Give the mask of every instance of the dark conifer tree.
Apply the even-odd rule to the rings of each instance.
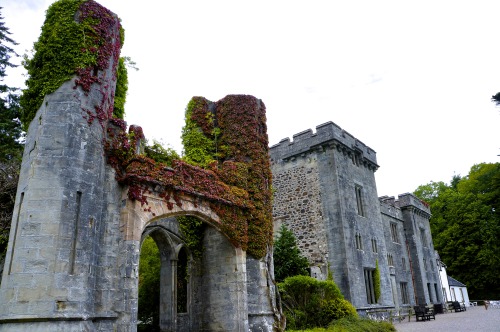
[[[11,33],[4,23],[4,18],[0,15],[0,162],[5,162],[21,158],[22,150],[22,145],[20,141],[22,138],[22,130],[21,123],[19,119],[20,114],[18,88],[11,87],[4,83],[4,80],[7,75],[6,71],[8,67],[17,67],[11,62],[11,58],[18,56],[12,47],[18,44],[10,37]],[[2,7],[0,7],[1,12]]]
[[[301,253],[297,245],[295,235],[283,225],[282,226],[279,231],[279,235],[274,244],[274,252],[273,250],[275,279],[279,283],[288,277],[299,275],[309,275],[308,270],[309,264],[307,259]]]

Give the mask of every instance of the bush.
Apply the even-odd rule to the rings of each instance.
[[[352,316],[340,319],[334,322],[327,328],[316,328],[305,330],[301,329],[296,331],[305,332],[397,332],[396,328],[391,323],[387,322],[378,322],[362,318]],[[293,332],[293,330],[288,330],[289,332]]]
[[[338,287],[332,280],[320,281],[311,277],[305,276],[293,276],[285,279],[279,286],[284,306],[284,313],[287,318],[287,327],[294,329],[300,329],[316,327],[325,327],[334,320],[346,317],[357,317],[356,309],[349,302],[345,300]]]

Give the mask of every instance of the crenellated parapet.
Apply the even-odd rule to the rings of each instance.
[[[401,220],[402,216],[401,209],[398,207],[395,199],[394,196],[381,196],[383,197],[379,197],[381,213],[389,216],[393,218]]]
[[[376,171],[379,167],[377,163],[375,151],[331,121],[316,127],[316,133],[309,129],[293,135],[292,141],[288,138],[282,139],[278,144],[271,146],[270,150],[271,162],[292,161],[297,158],[305,157],[311,153],[324,151],[330,149],[340,152],[353,159],[354,162],[364,166],[371,170]]]
[[[428,219],[430,218],[431,214],[429,204],[423,201],[414,195],[410,193],[407,193],[398,195],[398,200],[394,203],[401,209],[410,209],[414,211],[418,214]]]

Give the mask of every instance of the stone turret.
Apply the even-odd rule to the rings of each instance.
[[[99,277],[98,262],[100,255],[99,240],[106,227],[104,222],[105,206],[96,206],[96,202],[104,202],[113,189],[102,185],[114,176],[106,170],[106,160],[103,149],[106,121],[111,115],[107,110],[112,110],[119,46],[103,60],[103,67],[93,74],[96,83],[84,88],[77,82],[83,78],[76,76],[62,84],[55,92],[46,95],[28,129],[14,213],[0,293],[0,318],[2,331],[25,331],[29,328],[23,324],[32,321],[32,327],[49,331],[91,331],[96,329],[93,321],[109,319],[108,313],[100,312],[94,294],[96,281]],[[107,34],[107,42],[120,45],[120,23],[116,16],[102,7],[92,2],[110,18]]]

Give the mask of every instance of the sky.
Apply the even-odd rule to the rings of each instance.
[[[125,29],[125,43],[121,52],[137,63],[138,71],[129,69],[129,87],[125,111],[128,124],[141,125],[148,140],[156,139],[180,152],[183,148],[180,139],[186,105],[193,96],[202,96],[215,102],[230,94],[249,94],[261,99],[266,106],[269,141],[271,146],[283,139],[326,122],[332,121],[376,151],[379,168],[375,174],[379,196],[392,196],[413,191],[420,185],[435,181],[449,182],[454,175],[466,176],[473,165],[484,162],[500,162],[500,109],[490,101],[491,96],[500,91],[500,0],[465,1],[461,0],[420,1],[384,0],[244,1],[100,0],[99,2],[119,16]],[[40,33],[46,10],[54,0],[0,0],[5,23],[19,44],[15,49],[21,55],[30,50]],[[9,71],[5,83],[23,88],[25,71],[19,67]]]

